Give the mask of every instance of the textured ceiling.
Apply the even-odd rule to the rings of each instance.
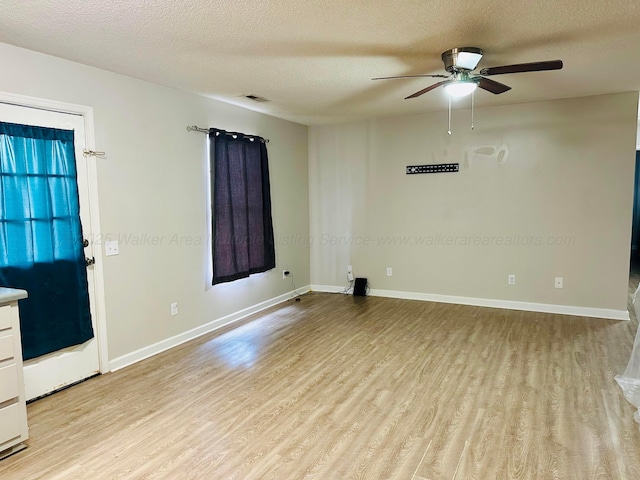
[[[512,91],[497,96],[481,90],[476,95],[476,106],[519,103],[539,100],[640,90],[640,1],[636,0],[392,0],[232,0],[28,0],[3,0],[0,4],[0,41],[160,84],[204,95],[307,125],[446,109],[447,101],[441,88],[413,100],[402,99],[438,79],[371,81],[371,77],[444,72],[440,53],[453,47],[478,46],[486,52],[478,68],[561,58],[566,66],[560,71],[513,74],[493,77],[513,87]],[[256,103],[241,97],[251,93],[271,100],[267,103]]]

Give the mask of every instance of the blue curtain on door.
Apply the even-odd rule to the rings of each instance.
[[[85,342],[93,337],[83,245],[83,239],[79,213],[79,200],[74,149],[74,132],[70,131],[0,122],[0,286],[26,289],[30,297],[20,301],[21,329],[24,359],[29,359]]]
[[[636,151],[635,175],[634,188],[633,213],[632,224],[632,233],[631,258],[633,263],[640,263],[640,151]]]

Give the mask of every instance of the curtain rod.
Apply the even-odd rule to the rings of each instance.
[[[186,129],[188,132],[195,131],[203,133],[209,133],[209,129],[207,129],[201,128],[195,125],[190,125],[192,126],[187,126]],[[246,137],[251,138],[253,137],[260,138],[266,143],[269,143],[269,139],[263,139],[260,137],[256,135],[256,136],[245,135]]]

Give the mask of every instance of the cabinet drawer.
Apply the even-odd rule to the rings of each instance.
[[[0,336],[0,361],[8,359],[13,358],[14,354],[13,349],[13,335],[6,335],[4,336]]]
[[[0,306],[0,330],[7,329],[11,328],[12,324],[11,313],[11,309],[10,305]]]
[[[1,409],[0,410],[0,424],[2,427],[0,430],[0,445],[12,439],[20,436],[21,432],[21,412],[19,404],[14,404]]]
[[[18,397],[18,381],[17,368],[16,363],[0,368],[0,403]]]

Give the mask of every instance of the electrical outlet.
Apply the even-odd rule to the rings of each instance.
[[[285,270],[282,271],[282,277],[283,281],[285,279],[290,275],[290,271],[285,269]]]
[[[516,283],[516,278],[515,274],[509,274],[508,277],[508,284],[511,285],[515,285]]]
[[[173,316],[178,315],[178,303],[176,302],[172,303],[171,303],[170,307],[171,315]]]
[[[389,277],[393,276],[392,275],[392,269],[391,267],[387,267],[386,270],[386,275]]]
[[[347,275],[349,282],[354,281],[354,277],[353,272],[352,265],[348,265],[347,268]]]
[[[555,281],[554,285],[556,289],[562,289],[563,287],[563,277],[555,277]]]

